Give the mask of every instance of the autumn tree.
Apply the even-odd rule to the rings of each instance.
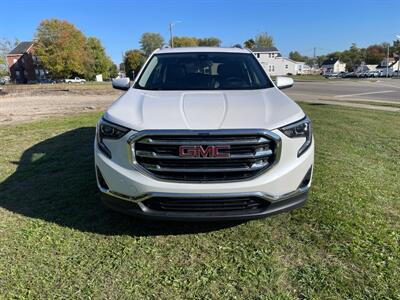
[[[366,63],[371,64],[379,64],[386,56],[386,52],[387,50],[381,45],[370,45],[366,50]]]
[[[38,56],[45,67],[55,78],[66,78],[75,75],[84,75],[85,73],[87,64],[86,39],[82,32],[69,22],[55,19],[46,19],[41,22],[36,31],[35,36],[35,55]]]
[[[113,63],[112,63],[111,59],[107,56],[106,52],[99,39],[93,37],[89,37],[86,41],[87,60],[86,65],[86,71],[85,73],[86,77],[92,79],[95,75],[102,74],[104,79],[110,77],[110,68]]]
[[[141,51],[136,49],[132,50],[129,50],[125,53],[124,58],[124,68],[127,76],[133,79],[133,75],[138,73],[140,69],[145,62],[146,58],[145,54]]]
[[[200,38],[196,41],[198,42],[198,46],[205,46],[216,47],[220,47],[221,43],[221,40],[219,38],[213,37],[208,37],[204,38]]]
[[[187,37],[184,36],[180,37],[174,37],[173,40],[173,46],[176,47],[193,47],[198,46],[198,39],[194,37]]]
[[[268,35],[268,33],[264,32],[265,33],[261,33],[256,36],[254,42],[255,40],[255,46],[258,47],[272,47],[274,46],[274,42],[272,36]]]
[[[164,38],[158,33],[154,33],[148,32],[142,34],[140,41],[141,46],[141,50],[148,56],[156,49],[161,47],[164,43]]]

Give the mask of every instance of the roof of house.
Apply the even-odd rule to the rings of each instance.
[[[279,50],[275,47],[257,47],[257,46],[253,48],[250,50],[253,52],[279,52]]]
[[[25,42],[20,42],[13,50],[8,53],[9,54],[22,54],[28,51],[29,49],[33,44],[33,42],[31,41],[23,41]]]
[[[322,66],[327,65],[331,65],[335,64],[338,60],[339,59],[327,59],[329,60],[325,60],[322,64]]]
[[[398,61],[393,58],[389,58],[388,63],[388,67],[390,68],[394,66],[397,62]],[[386,68],[386,64],[385,62],[386,60],[386,58],[382,60],[380,64],[376,67],[377,69]],[[385,63],[385,65],[383,65],[384,63]]]

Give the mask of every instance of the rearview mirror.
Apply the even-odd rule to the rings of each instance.
[[[292,78],[288,77],[277,77],[276,80],[276,85],[279,89],[283,89],[292,87],[294,83],[294,80]]]
[[[123,78],[117,78],[112,80],[112,84],[113,88],[123,90],[128,90],[130,86],[130,79],[127,77]]]

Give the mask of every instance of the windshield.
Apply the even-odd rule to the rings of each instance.
[[[181,53],[159,54],[154,55],[148,63],[136,83],[135,88],[150,90],[236,90],[259,89],[268,88],[273,86],[271,82],[260,65],[252,54],[238,53],[203,53]]]

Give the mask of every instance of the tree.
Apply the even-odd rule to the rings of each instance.
[[[244,43],[244,47],[250,49],[251,49],[255,46],[255,42],[254,39],[251,38],[251,39],[246,40]]]
[[[86,39],[82,32],[69,22],[55,19],[50,19],[46,20],[43,20],[38,27],[35,34],[35,55],[39,57],[45,68],[49,71],[51,75],[57,78],[69,77],[75,75],[84,75],[86,70],[87,53],[86,50]]]
[[[156,49],[161,47],[164,43],[164,38],[158,33],[154,33],[148,32],[142,34],[140,41],[141,46],[141,50],[148,56]]]
[[[216,47],[220,47],[221,41],[219,38],[213,37],[207,37],[205,38],[200,38],[197,40],[198,44],[198,46],[205,46]]]
[[[255,46],[260,47],[274,47],[274,42],[272,36],[268,35],[268,33],[264,32],[265,33],[258,34],[255,39]]]
[[[0,76],[9,75],[8,68],[6,57],[9,52],[18,45],[19,41],[16,39],[12,40],[3,38],[0,41]]]
[[[382,46],[384,45],[370,45],[366,50],[366,58],[365,60],[367,64],[379,64],[386,56],[386,52],[387,50]]]
[[[112,63],[109,69],[109,76],[112,78],[116,78],[118,75],[118,69],[116,64]]]
[[[86,70],[85,74],[87,78],[92,79],[95,75],[102,74],[104,78],[109,78],[110,74],[109,71],[112,64],[113,64],[110,58],[106,54],[105,50],[100,41],[100,40],[94,37],[89,37],[86,42],[87,58],[86,66]]]
[[[303,56],[297,51],[292,51],[290,52],[289,53],[289,58],[295,61],[302,62],[307,60],[308,58],[309,57]]]
[[[346,63],[346,68],[348,71],[352,71],[356,69],[356,67],[360,65],[364,62],[365,58],[364,51],[361,50],[363,49],[358,48],[356,44],[352,43],[351,47],[347,50],[343,51],[340,56],[342,62]]]
[[[184,36],[180,37],[174,37],[173,40],[173,46],[176,47],[193,47],[198,46],[198,39],[194,37],[187,37]]]
[[[136,75],[139,71],[142,66],[145,62],[146,58],[145,54],[141,51],[136,49],[132,50],[128,50],[125,54],[124,59],[124,64],[126,75],[132,79],[134,74]]]

